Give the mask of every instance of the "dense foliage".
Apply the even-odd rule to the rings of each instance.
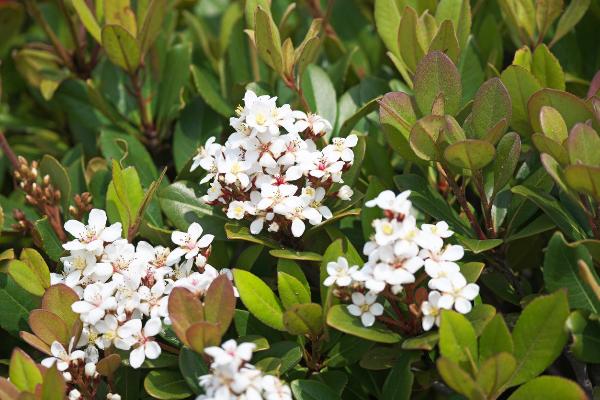
[[[0,399],[365,399],[585,399],[600,396],[600,107],[600,55],[597,28],[600,23],[599,0],[173,0],[0,0],[0,336]]]

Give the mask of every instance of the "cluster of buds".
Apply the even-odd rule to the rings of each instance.
[[[24,157],[18,156],[19,168],[14,171],[14,177],[18,182],[19,186],[26,194],[26,201],[30,204],[36,207],[42,212],[46,206],[56,206],[60,203],[61,197],[61,192],[53,186],[49,175],[44,176],[39,181],[38,161],[32,161],[30,165]]]
[[[74,197],[74,206],[69,206],[69,212],[72,217],[77,220],[82,220],[84,216],[91,211],[93,207],[92,200],[92,196],[89,192],[85,192],[81,194],[76,194]]]

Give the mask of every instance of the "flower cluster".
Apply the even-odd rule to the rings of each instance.
[[[375,232],[364,246],[363,253],[369,258],[363,267],[350,266],[345,258],[341,257],[335,262],[328,263],[327,268],[328,276],[323,283],[327,286],[335,285],[340,293],[346,288],[353,303],[347,307],[351,315],[360,316],[363,326],[372,326],[376,318],[384,314],[384,306],[376,301],[380,295],[385,295],[389,299],[393,299],[402,294],[406,285],[416,285],[427,278],[428,296],[420,304],[420,314],[423,330],[430,330],[434,324],[439,326],[440,309],[453,309],[464,314],[469,313],[472,307],[471,301],[480,293],[478,285],[467,282],[456,262],[464,256],[463,246],[446,244],[443,240],[450,237],[453,233],[445,222],[439,222],[435,225],[424,224],[419,228],[411,211],[410,191],[403,192],[396,196],[391,190],[381,192],[375,199],[366,202],[366,207],[379,207],[383,212],[385,218],[375,219],[372,223]]]
[[[196,400],[210,400],[214,399],[225,400],[245,399],[252,400],[292,400],[290,387],[274,376],[264,374],[249,363],[256,344],[250,343],[242,343],[238,345],[235,340],[231,339],[223,343],[221,347],[208,347],[203,351],[213,359],[210,368],[210,373],[199,378],[200,385],[204,388],[206,394],[198,396]]]
[[[91,370],[99,358],[99,352],[113,347],[129,352],[129,363],[134,368],[140,367],[146,358],[155,360],[161,353],[161,348],[155,338],[163,329],[163,325],[170,324],[168,313],[168,297],[173,287],[184,287],[199,296],[204,294],[214,279],[225,273],[231,280],[231,272],[225,269],[219,271],[207,263],[214,235],[204,234],[201,226],[195,222],[190,225],[187,232],[173,231],[172,240],[176,246],[173,250],[141,241],[135,245],[122,238],[122,227],[119,222],[107,227],[107,216],[103,210],[94,209],[90,212],[87,225],[75,220],[66,221],[65,229],[75,238],[62,246],[71,253],[61,259],[63,266],[62,273],[52,273],[51,284],[64,284],[73,289],[80,299],[72,304],[72,310],[78,313],[83,324],[83,330],[77,343],[72,343],[67,352],[59,342],[52,346],[52,357],[46,363],[58,362],[59,370],[64,371],[68,382],[70,372],[79,365],[71,360],[85,361],[85,371]]]
[[[238,116],[230,119],[230,125],[235,129],[224,145],[217,144],[214,137],[210,138],[195,157],[191,169],[195,170],[199,166],[207,172],[201,183],[210,182],[210,187],[203,198],[208,204],[223,206],[228,218],[239,220],[246,219],[251,220],[250,231],[254,234],[260,233],[267,224],[267,231],[291,234],[295,237],[300,237],[306,229],[305,220],[313,226],[333,216],[325,202],[328,197],[337,197],[343,200],[349,200],[353,194],[351,188],[345,185],[333,193],[329,190],[334,183],[342,183],[342,173],[352,165],[354,158],[353,148],[359,140],[355,134],[344,138],[333,138],[332,143],[319,150],[315,140],[331,132],[332,126],[328,121],[317,115],[294,110],[287,104],[277,108],[276,97],[260,96],[249,90],[244,97],[244,106],[237,109]]]

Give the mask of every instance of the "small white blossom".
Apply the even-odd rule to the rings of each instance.
[[[337,261],[328,263],[326,268],[329,276],[324,280],[323,284],[326,286],[330,286],[334,284],[340,287],[349,286],[352,282],[352,275],[358,270],[358,266],[354,266],[350,267],[346,258],[344,257],[338,257]]]
[[[383,306],[376,302],[377,298],[377,294],[370,292],[363,294],[359,292],[354,292],[352,295],[352,304],[347,307],[351,315],[360,316],[362,324],[366,327],[369,327],[373,325],[375,321],[375,317],[382,315],[384,310]]]

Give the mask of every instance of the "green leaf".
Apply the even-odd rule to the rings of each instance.
[[[484,262],[472,262],[460,263],[460,271],[466,279],[468,283],[472,283],[476,282],[479,277],[485,266]]]
[[[321,67],[314,65],[309,65],[302,76],[301,86],[305,97],[312,111],[318,114],[327,120],[333,125],[335,123],[337,115],[337,96],[333,85],[328,75]]]
[[[565,330],[565,323],[569,313],[566,291],[560,290],[551,295],[539,297],[530,302],[521,314],[513,330],[514,354],[517,361],[517,367],[506,387],[516,386],[535,377],[546,369],[560,354],[567,340],[567,334]]]
[[[537,46],[533,54],[532,65],[532,73],[538,80],[543,87],[546,87],[561,90],[565,90],[565,76],[561,66],[558,60],[550,51],[546,45],[542,43],[543,44]]]
[[[153,398],[158,399],[167,400],[184,399],[192,395],[192,393],[183,377],[178,371],[163,369],[159,370],[154,370],[150,371],[144,380],[144,388]]]
[[[568,130],[565,121],[557,110],[548,106],[543,106],[540,111],[540,123],[542,131],[545,136],[560,144],[568,138]]]
[[[158,36],[160,34],[164,18],[168,11],[168,4],[166,0],[150,0],[150,3],[146,11],[138,38],[138,41],[142,57],[147,53]]]
[[[478,254],[490,250],[499,246],[503,243],[503,239],[488,239],[482,240],[467,238],[460,235],[456,235],[458,242],[466,248],[475,254]]]
[[[495,149],[493,145],[487,141],[475,139],[469,139],[463,141],[457,142],[450,145],[444,150],[444,157],[448,162],[457,167],[472,170],[479,170],[492,162],[495,156]]]
[[[269,236],[252,234],[248,227],[239,225],[235,223],[226,223],[224,227],[227,239],[237,240],[241,240],[249,242],[258,244],[264,246],[268,248],[279,248],[280,244]]]
[[[528,110],[528,101],[532,95],[541,89],[541,85],[529,71],[522,67],[517,65],[511,65],[501,73],[501,78],[511,98],[512,112],[512,117],[511,126],[519,133],[525,135],[531,135],[532,131]]]
[[[19,331],[28,329],[27,318],[31,310],[39,306],[39,299],[31,295],[15,283],[15,282],[8,274],[0,273],[0,309],[5,310],[3,317],[0,321],[0,327],[14,335],[18,335]]]
[[[352,132],[352,130],[362,118],[367,116],[372,112],[376,110],[382,97],[381,95],[370,100],[364,104],[344,121],[341,125],[338,131],[337,136],[341,137],[345,137]]]
[[[541,125],[539,119],[540,111],[543,106],[550,106],[556,109],[562,115],[569,131],[577,123],[594,118],[590,108],[584,101],[572,94],[558,90],[549,88],[544,88],[532,95],[528,103],[528,111],[531,125],[535,132],[541,132]]]
[[[320,254],[312,252],[297,251],[286,249],[275,249],[269,251],[269,254],[276,258],[292,260],[299,260],[320,262],[322,260],[322,256]]]
[[[413,161],[419,160],[414,154],[409,145],[408,141],[411,129],[417,119],[415,108],[412,97],[405,93],[401,92],[391,92],[384,95],[379,104],[380,123],[385,134],[388,142],[392,149],[400,154],[403,158]]]
[[[550,241],[544,257],[544,282],[548,291],[555,291],[566,287],[569,305],[573,309],[584,309],[596,313],[600,313],[600,301],[597,297],[592,289],[580,278],[578,262],[582,260],[588,265],[592,265],[592,258],[589,252],[583,245],[575,246],[569,246],[562,235],[558,232],[553,235]],[[593,268],[591,272],[596,281],[600,281]]]
[[[43,248],[47,255],[54,261],[58,261],[64,252],[64,250],[62,247],[62,242],[58,238],[55,232],[48,221],[48,216],[43,216],[45,217],[35,222],[36,232],[38,232],[40,236],[42,243]]]
[[[436,115],[429,115],[420,119],[413,126],[410,133],[409,140],[410,146],[414,153],[420,158],[427,161],[436,161],[440,160],[440,152],[439,143],[442,139],[440,137],[443,133],[443,128],[445,120],[442,116]]]
[[[584,400],[588,398],[587,394],[574,382],[558,376],[542,376],[528,382],[516,390],[508,399],[511,400],[545,400],[550,398],[554,398],[564,400]]]
[[[514,132],[510,132],[503,137],[498,143],[496,150],[496,156],[493,164],[494,180],[493,193],[497,193],[509,183],[512,178],[518,163],[521,151],[521,141],[519,135]]]
[[[438,23],[442,23],[445,20],[450,20],[455,28],[460,49],[465,49],[471,28],[471,11],[470,2],[467,0],[441,0],[438,4],[435,13],[435,17]]]
[[[204,308],[201,302],[188,290],[184,288],[174,288],[171,292],[168,301],[168,309],[170,318],[172,322],[171,328],[176,334],[179,339],[185,344],[190,346],[187,336],[188,329],[194,324],[198,322],[204,321]]]
[[[155,115],[156,115],[157,125],[159,130],[165,129],[170,120],[177,114],[182,107],[181,101],[183,89],[188,82],[190,74],[190,67],[192,54],[192,47],[190,42],[177,44],[170,47],[166,55],[165,66],[162,75],[168,79],[161,79],[158,86],[158,90],[156,95],[157,99]]]
[[[45,288],[49,286],[49,282],[43,282],[38,274],[35,273],[31,267],[24,262],[19,260],[11,260],[8,264],[8,274],[17,284],[28,292],[36,296],[40,297],[44,294]]]
[[[65,168],[60,163],[60,162],[50,155],[44,155],[39,165],[39,172],[42,177],[48,175],[54,188],[59,190],[61,194],[61,203],[64,214],[68,211],[72,198],[71,182],[68,174]]]
[[[460,365],[463,370],[470,370],[471,366],[471,362],[478,359],[477,338],[473,327],[467,318],[456,312],[445,310],[442,312],[439,333],[440,337],[439,341],[440,351],[444,357]]]
[[[185,347],[180,350],[179,359],[179,370],[190,389],[196,394],[201,394],[204,392],[198,381],[198,377],[209,373],[209,369],[205,362],[200,355]]]
[[[249,272],[234,268],[233,273],[235,285],[239,292],[241,300],[246,307],[255,317],[268,326],[278,330],[285,330],[283,322],[283,315],[284,309],[280,301],[273,292],[261,279]]]
[[[216,209],[205,204],[201,199],[202,195],[197,185],[186,181],[178,181],[162,189],[158,194],[159,203],[163,212],[178,230],[186,231],[189,225],[194,222],[200,223],[205,231],[215,235],[217,239],[225,239],[224,225],[227,219],[222,213],[217,213]]]
[[[430,351],[434,349],[437,344],[439,340],[439,332],[428,332],[418,336],[414,337],[405,339],[402,343],[402,350],[421,350]]]
[[[387,376],[383,386],[381,398],[383,400],[409,400],[411,397],[414,375],[411,369],[411,364],[416,358],[416,352],[411,352],[405,351],[400,354],[399,358]]]
[[[459,44],[457,38],[452,22],[448,20],[444,20],[438,30],[429,47],[428,51],[443,51],[454,63],[458,62],[460,50]]]
[[[96,19],[84,0],[72,0],[72,4],[80,19],[82,23],[86,29],[95,40],[99,43],[101,43],[101,30]]]
[[[79,295],[72,289],[64,284],[54,284],[46,290],[42,298],[42,308],[51,311],[60,317],[66,324],[71,332],[72,327],[79,323],[80,319],[80,315],[72,311],[71,305],[75,302],[80,300]]]
[[[110,61],[131,74],[135,73],[140,64],[141,58],[141,52],[135,37],[123,27],[119,25],[107,25],[102,28],[101,36],[102,45]]]
[[[492,356],[482,363],[477,374],[476,381],[483,391],[489,395],[489,398],[495,398],[499,394],[501,386],[505,384],[510,378],[516,367],[516,361],[514,356],[506,352],[502,352]]]
[[[479,340],[480,363],[495,355],[503,352],[512,353],[514,347],[511,334],[501,314],[496,314],[483,330]]]
[[[420,21],[416,12],[413,8],[407,6],[402,10],[399,28],[397,35],[399,50],[402,60],[410,72],[418,71],[418,65],[424,56],[427,45],[425,37],[424,24]]]
[[[259,6],[256,8],[255,17],[255,36],[256,46],[261,59],[273,69],[280,74],[283,72],[283,58],[279,30],[274,22],[270,12]]]
[[[41,390],[41,400],[62,400],[64,394],[66,390],[66,384],[63,377],[61,372],[58,371],[56,363],[46,371],[44,375],[43,382]]]
[[[400,54],[400,50],[398,40],[398,32],[400,23],[401,15],[400,3],[395,0],[376,0],[374,6],[374,13],[375,23],[378,33],[385,45],[393,54],[397,56]]]
[[[442,96],[444,104],[444,110],[445,114],[453,115],[459,110],[462,92],[460,75],[457,69],[448,56],[438,51],[434,51],[429,53],[420,61],[415,73],[414,84],[415,99],[419,109],[423,115],[427,115],[431,113],[432,107],[438,96]]]
[[[21,391],[26,391],[31,393],[35,393],[37,385],[42,383],[42,374],[30,356],[20,349],[17,348],[13,350],[9,367],[9,377],[11,382]]]
[[[329,309],[327,316],[327,324],[332,327],[343,332],[368,340],[381,343],[391,343],[389,344],[400,342],[403,338],[398,334],[391,331],[383,325],[377,322],[372,326],[367,328],[363,326],[359,318],[351,315],[348,312],[345,305],[335,305]]]
[[[336,393],[328,386],[323,383],[313,380],[298,379],[292,382],[290,386],[295,399],[300,400],[333,400],[340,399],[340,396]]]
[[[272,374],[276,373],[282,375],[291,369],[297,366],[302,358],[302,349],[300,345],[294,342],[286,341],[274,343],[269,349],[259,352],[253,357],[253,361],[258,369],[261,369],[263,372]]]
[[[106,208],[109,219],[112,223],[120,221],[122,223],[123,235],[127,237],[129,228],[131,227],[140,208],[144,197],[144,192],[136,169],[132,167],[122,169],[117,161],[113,159],[112,176],[113,178],[107,189],[106,200]]]
[[[600,323],[595,320],[589,320],[586,312],[578,310],[571,313],[567,321],[567,326],[571,333],[572,343],[570,348],[576,358],[584,362],[591,363],[600,363]]]
[[[313,303],[311,304],[296,304],[289,307],[283,316],[283,323],[286,329],[290,334],[299,335],[310,334],[316,336],[322,331],[323,323],[323,312],[322,307],[318,304]]]
[[[579,1],[571,1],[559,20],[552,40],[550,44],[551,47],[570,31],[572,30],[585,14],[590,5],[591,0],[581,0]]]
[[[215,77],[212,76],[206,69],[192,65],[191,67],[192,81],[197,92],[210,107],[222,116],[228,118],[233,115],[232,108],[223,97],[219,91],[219,84]]]
[[[534,203],[545,212],[568,237],[575,240],[580,240],[587,237],[586,233],[580,228],[578,223],[573,218],[570,214],[568,214],[559,202],[549,195],[539,190],[522,185],[511,188],[512,192],[526,198]]]
[[[476,304],[471,311],[471,312],[466,315],[466,317],[470,322],[474,329],[477,336],[481,334],[487,325],[492,319],[496,315],[496,311],[494,307],[488,304]]]
[[[566,143],[570,161],[571,164],[582,164],[596,167],[600,166],[600,155],[594,149],[600,146],[600,137],[594,129],[585,123],[576,123],[574,127],[572,128]]]
[[[473,379],[470,374],[466,372],[457,364],[449,359],[441,356],[437,361],[437,370],[447,385],[455,391],[466,396],[468,399],[481,400],[485,399],[485,395],[482,390]]]
[[[311,299],[310,292],[299,279],[291,275],[281,271],[277,272],[278,292],[282,303],[285,308],[288,309],[293,305],[310,303]]]
[[[482,139],[486,138],[492,129],[504,119],[508,123],[511,119],[511,100],[507,89],[499,78],[492,78],[484,83],[479,89],[475,96],[471,115],[468,120],[467,129],[467,134],[469,138]]]
[[[543,39],[543,35],[547,33],[548,29],[561,14],[563,6],[563,0],[538,0],[536,3],[536,21],[538,33],[541,36],[540,41]]]

